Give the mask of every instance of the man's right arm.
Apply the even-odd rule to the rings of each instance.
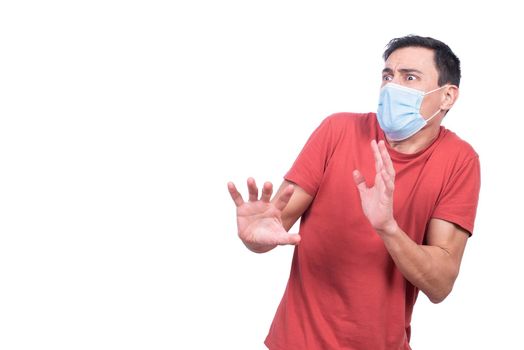
[[[283,190],[290,185],[294,185],[294,192],[287,205],[282,212],[281,218],[283,226],[286,231],[289,231],[291,228],[307,209],[310,205],[313,199],[313,197],[306,192],[306,191],[296,184],[285,180],[282,183],[273,200],[278,197]]]

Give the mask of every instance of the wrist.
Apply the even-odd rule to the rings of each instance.
[[[384,224],[379,227],[375,227],[375,231],[381,236],[391,236],[397,233],[399,229],[399,227],[396,221],[397,220],[392,219],[392,220]]]

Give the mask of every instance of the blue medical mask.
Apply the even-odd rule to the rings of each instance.
[[[431,117],[426,120],[420,113],[420,109],[424,96],[441,89],[446,86],[443,86],[425,93],[425,92],[393,83],[388,83],[381,89],[377,113],[377,118],[380,126],[390,140],[395,141],[399,141],[404,140],[412,136],[419,131],[433,118],[442,110],[438,109]]]

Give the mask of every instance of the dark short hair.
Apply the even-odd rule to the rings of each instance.
[[[460,61],[458,58],[446,44],[430,37],[424,37],[412,35],[392,39],[387,45],[383,55],[384,60],[387,60],[390,55],[397,49],[408,47],[422,47],[430,49],[434,51],[434,59],[437,70],[439,74],[438,85],[442,86],[449,83],[454,85],[459,86],[461,77]]]

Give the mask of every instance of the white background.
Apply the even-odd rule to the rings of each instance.
[[[329,114],[341,111],[364,112],[376,110],[384,45],[392,38],[412,33],[435,37],[449,44],[463,62],[461,97],[444,124],[470,142],[481,156],[482,188],[474,238],[470,239],[455,290],[442,304],[433,305],[421,294],[413,315],[413,349],[522,349],[523,286],[522,167],[522,21],[516,2],[402,1],[365,2],[311,1],[105,1],[2,1],[0,9],[0,349],[260,349],[288,278],[292,249],[286,246],[262,256],[248,252],[237,238],[234,209],[225,184],[234,180],[245,193],[245,179],[249,176],[278,185],[312,131]]]

